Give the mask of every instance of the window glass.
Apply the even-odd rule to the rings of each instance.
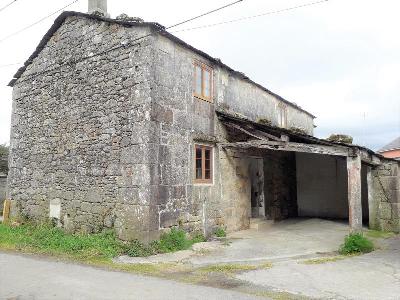
[[[201,67],[196,65],[195,68],[195,76],[196,80],[195,87],[195,94],[200,95],[201,97],[202,93],[202,71]]]
[[[203,70],[204,78],[203,82],[204,86],[204,96],[208,98],[211,98],[211,74],[209,70],[205,69]]]
[[[212,150],[213,149],[208,146],[199,145],[195,145],[195,181],[199,183],[212,183]]]
[[[205,149],[205,179],[211,179],[211,150],[209,149]]]

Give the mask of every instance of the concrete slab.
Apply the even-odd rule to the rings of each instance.
[[[314,265],[308,265],[302,264],[295,260],[289,260],[275,264],[273,268],[266,270],[251,271],[237,275],[237,279],[244,280],[251,284],[262,286],[270,290],[281,291],[304,295],[304,296],[328,299],[353,299],[357,300],[388,299],[399,299],[400,291],[400,237],[396,237],[387,241],[383,249],[364,255],[334,262]]]
[[[187,261],[195,265],[235,262],[240,262],[263,261],[267,260],[271,261],[300,256],[314,255],[318,253],[325,253],[337,251],[344,238],[349,232],[349,228],[346,222],[341,222],[317,219],[291,219],[276,223],[272,226],[264,230],[249,230],[241,231],[228,235],[228,238],[231,243],[228,247],[223,247],[217,251],[211,252],[203,256],[191,257]]]

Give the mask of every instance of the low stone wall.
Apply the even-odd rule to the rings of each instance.
[[[400,232],[400,163],[393,161],[387,161],[372,172],[373,176],[373,200],[370,204],[370,227],[374,229],[389,231]]]
[[[3,208],[3,203],[6,198],[6,193],[7,177],[3,176],[0,176],[0,212],[2,212]]]

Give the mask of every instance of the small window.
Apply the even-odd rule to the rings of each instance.
[[[212,183],[212,175],[213,171],[212,166],[212,147],[201,145],[195,145],[195,183]]]
[[[195,66],[194,79],[195,84],[194,91],[194,96],[207,101],[212,102],[212,69],[209,67],[203,64],[199,63],[195,63],[194,68]]]
[[[285,128],[287,127],[287,110],[285,105],[281,104],[279,104],[278,107],[278,118],[279,126]]]

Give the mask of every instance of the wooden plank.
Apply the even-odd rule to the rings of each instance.
[[[345,147],[337,146],[329,146],[312,144],[308,144],[288,142],[267,141],[263,140],[264,141],[250,141],[246,142],[226,143],[221,143],[220,145],[225,148],[255,148],[272,150],[281,151],[286,151],[306,153],[320,154],[349,157],[349,149]]]
[[[224,122],[225,125],[229,127],[234,128],[248,135],[256,138],[261,140],[265,140],[272,139],[270,140],[280,141],[280,138],[268,133],[261,131],[249,126],[248,125],[246,129],[239,125],[229,122]],[[252,132],[248,131],[251,130]]]

